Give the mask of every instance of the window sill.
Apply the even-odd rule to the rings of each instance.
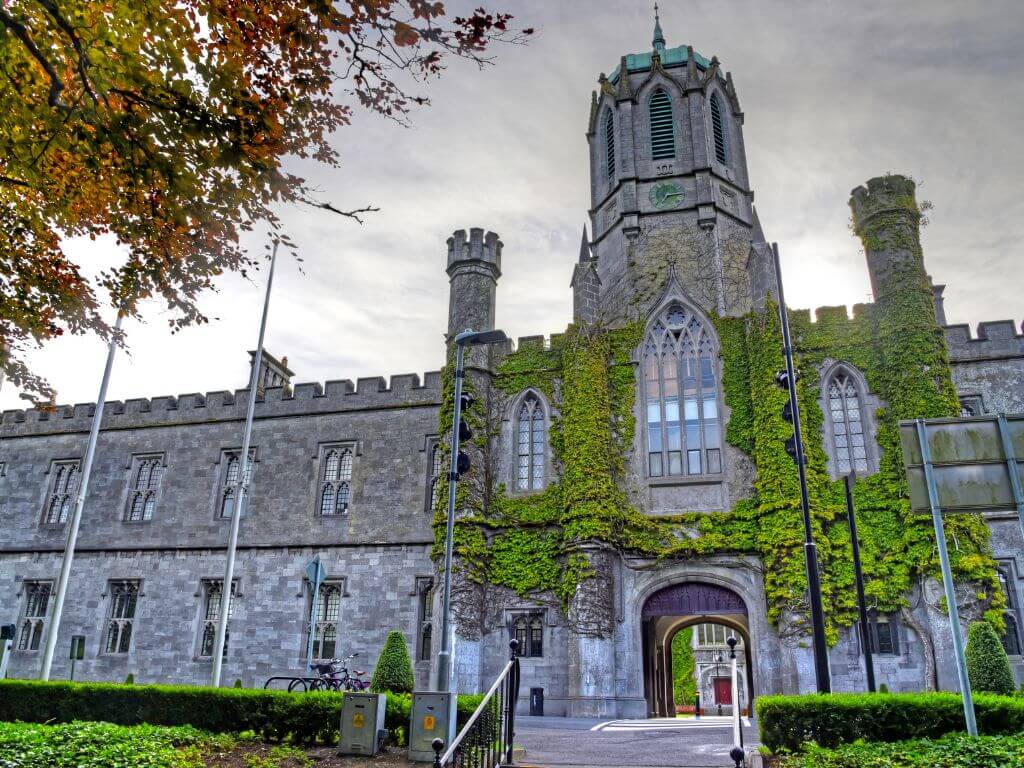
[[[715,474],[713,475],[689,475],[662,477],[647,477],[648,486],[655,487],[698,485],[713,485],[725,483],[726,478],[724,474]]]

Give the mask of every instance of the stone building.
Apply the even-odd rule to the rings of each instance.
[[[557,714],[627,717],[672,711],[671,640],[685,626],[722,624],[743,638],[745,707],[758,694],[812,690],[794,467],[785,454],[780,394],[770,379],[781,364],[771,247],[757,217],[745,160],[743,114],[732,76],[688,46],[669,47],[657,24],[651,50],[625,56],[593,95],[588,130],[592,198],[589,223],[571,279],[575,315],[567,332],[472,351],[467,383],[477,396],[472,470],[460,500],[454,598],[456,688],[483,691],[501,668],[513,636],[523,652],[522,707]],[[864,245],[876,301],[855,307],[793,312],[815,517],[819,529],[834,689],[863,689],[862,641],[874,644],[878,679],[894,691],[956,685],[935,574],[914,558],[921,528],[908,511],[893,424],[898,418],[1024,411],[1024,338],[1011,321],[982,323],[974,337],[965,326],[945,326],[941,290],[924,273],[913,182],[890,175],[853,190],[854,225]],[[260,687],[269,676],[302,673],[311,618],[317,658],[358,653],[371,664],[391,628],[407,633],[421,687],[427,685],[438,642],[437,566],[431,555],[447,485],[440,419],[446,391],[442,373],[293,384],[287,362],[266,356],[257,405],[223,680]],[[211,673],[212,629],[225,606],[223,576],[229,510],[246,463],[239,454],[247,392],[242,390],[153,397],[106,404],[52,676],[67,676],[70,636],[86,635],[86,658],[76,666],[77,679],[205,683]],[[0,432],[0,621],[18,625],[10,675],[36,676],[93,406],[4,412]],[[963,611],[1005,618],[1005,641],[1020,674],[1021,534],[1014,511],[949,523],[961,550],[979,557],[957,559],[959,577],[979,599]],[[447,269],[452,287],[447,331],[494,329],[503,244],[495,234],[472,228],[448,240]],[[871,606],[871,638],[853,630],[847,549],[837,478],[855,471]],[[314,617],[304,568],[318,554],[329,576]]]

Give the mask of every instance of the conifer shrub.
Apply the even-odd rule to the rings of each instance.
[[[412,664],[405,636],[401,631],[391,630],[388,635],[384,646],[378,658],[370,686],[372,692],[412,693],[415,682]]]
[[[1012,695],[1015,691],[1015,681],[1006,652],[994,628],[987,621],[979,621],[971,624],[968,631],[968,639],[965,653],[968,673],[972,691],[976,693],[991,693],[1003,695]]]

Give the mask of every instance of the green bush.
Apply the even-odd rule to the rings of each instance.
[[[812,694],[800,696],[764,696],[757,699],[756,707],[762,744],[773,752],[796,751],[807,741],[829,748],[859,740],[875,742],[892,742],[918,738],[937,738],[945,734],[966,730],[960,695],[950,693],[876,694]],[[986,734],[1010,734],[1024,732],[1024,699],[980,693],[974,699],[979,731]]]
[[[384,646],[379,655],[371,682],[370,691],[377,692],[411,693],[415,685],[415,679],[410,655],[405,637],[402,632],[391,630],[388,635]]]
[[[216,737],[189,727],[166,728],[146,725],[128,727],[102,723],[76,723],[47,725],[24,723],[0,723],[0,766],[15,766],[19,768],[184,768],[203,764],[199,760],[200,753],[210,746],[229,747],[223,737]]]
[[[984,692],[1011,696],[1015,691],[1015,681],[1006,652],[994,628],[988,622],[980,621],[971,624],[968,631],[968,639],[965,653],[968,673],[972,691],[976,693]]]
[[[171,726],[189,726],[216,733],[237,733],[251,731],[262,740],[277,741],[288,738],[299,743],[334,743],[338,737],[342,694],[333,692],[292,693],[271,690],[154,685],[128,685],[109,683],[83,683],[0,680],[0,721],[24,721],[34,723],[84,721],[101,721],[123,725],[149,724]],[[388,693],[385,726],[400,739],[409,722],[412,695]],[[464,724],[483,698],[479,695],[461,695],[457,701],[458,724]]]
[[[936,741],[922,740],[891,743],[859,743],[844,745],[834,750],[811,745],[799,754],[782,757],[774,765],[778,768],[890,768],[995,768],[999,766],[1018,766],[1024,763],[1024,736],[985,736],[975,739],[962,734],[949,734]]]

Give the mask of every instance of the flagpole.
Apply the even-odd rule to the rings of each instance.
[[[240,461],[240,479],[234,501],[227,550],[227,557],[224,580],[222,584],[220,608],[213,652],[211,683],[212,687],[220,687],[224,649],[232,597],[232,584],[242,504],[247,492],[250,472],[250,446],[259,372],[262,364],[263,346],[278,246],[279,242],[275,237],[265,293],[257,347],[250,376],[248,405]]]
[[[119,309],[115,324],[115,332],[110,341],[99,393],[93,416],[87,449],[82,468],[81,479],[71,519],[69,523],[62,563],[58,581],[52,617],[46,640],[40,673],[40,680],[49,680],[72,565],[75,551],[82,512],[86,496],[106,398],[107,391],[117,344],[118,334],[122,326],[123,315]]]

